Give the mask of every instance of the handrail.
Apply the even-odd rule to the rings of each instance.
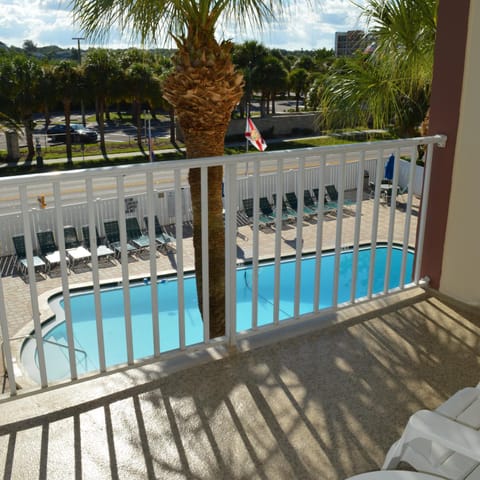
[[[42,338],[43,342],[69,349],[68,345],[65,345],[48,339]],[[27,338],[34,339],[35,341],[35,338],[33,334],[28,334],[30,335],[16,337],[12,337],[9,339],[10,341],[26,339]],[[85,350],[74,347],[73,346],[73,350],[77,352],[85,354],[84,355],[85,360],[88,356],[87,352]]]
[[[341,153],[356,153],[389,149],[404,148],[421,145],[434,144],[440,147],[445,147],[447,135],[434,135],[432,136],[356,143],[303,148],[278,151],[262,152],[262,160],[308,156],[317,156]],[[4,183],[10,185],[30,185],[34,183],[57,182],[60,178],[64,181],[71,181],[77,179],[122,176],[131,170],[132,165],[119,165],[71,171],[52,172],[30,174],[13,177],[0,178],[0,188]],[[226,165],[255,160],[250,153],[228,156],[222,156],[177,160],[139,164],[135,164],[135,173],[143,173],[160,170],[167,171],[178,169],[206,167],[217,165]]]

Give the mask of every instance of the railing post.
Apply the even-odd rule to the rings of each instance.
[[[177,265],[177,287],[178,309],[179,343],[179,347],[181,350],[185,350],[185,322],[184,283],[184,270],[183,247],[183,209],[184,197],[181,182],[181,170],[177,168],[174,171],[175,208],[176,257]]]
[[[204,166],[201,169],[201,235],[202,257],[202,294],[203,310],[202,314],[203,318],[204,340],[206,342],[210,340],[210,301],[209,292],[210,288],[209,275],[209,250],[208,246],[209,242],[209,231],[208,233],[209,215],[208,188],[209,177],[208,172],[208,167]]]
[[[7,375],[9,382],[10,395],[12,396],[16,395],[16,384],[13,366],[9,332],[3,290],[3,285],[1,277],[0,279],[0,355],[3,355],[3,359],[0,360],[6,370],[5,374]]]
[[[430,185],[432,165],[433,149],[433,144],[428,144],[425,162],[423,187],[419,222],[418,225],[418,233],[416,251],[414,274],[414,280],[415,284],[419,284],[420,278],[420,268],[422,260],[424,244],[425,230],[429,195],[430,191]]]
[[[236,246],[237,224],[237,188],[236,173],[237,169],[235,164],[230,164],[225,167],[224,177],[225,205],[225,211],[224,215],[225,223],[225,301],[225,331],[228,347],[234,347],[236,343],[236,263]]]

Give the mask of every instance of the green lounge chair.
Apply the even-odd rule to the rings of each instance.
[[[259,200],[259,207],[262,214],[267,218],[269,218],[269,224],[274,224],[276,219],[276,215],[270,203],[267,198],[268,197],[260,197]]]
[[[120,232],[119,225],[117,220],[108,220],[104,222],[105,233],[109,247],[114,250],[116,256],[119,257],[121,256],[122,252],[120,240]],[[127,255],[131,255],[137,251],[137,248],[127,241],[126,247],[127,249]]]
[[[126,219],[126,223],[127,241],[130,243],[140,251],[144,250],[150,246],[150,241],[148,236],[143,234],[140,228],[139,222],[136,217],[130,217]]]
[[[298,200],[295,192],[289,192],[285,194],[286,198],[287,201],[292,210],[298,213]],[[306,216],[312,216],[316,213],[316,209],[308,206],[307,206],[304,201],[303,214]]]
[[[64,232],[65,246],[67,254],[71,263],[72,268],[78,263],[85,263],[91,260],[91,254],[86,248],[82,246],[78,238],[77,233],[75,227],[71,226],[64,226]]]
[[[282,221],[288,221],[292,220],[296,218],[296,212],[289,208],[284,199],[282,198],[281,202],[282,204],[281,214],[282,216]],[[273,212],[274,217],[276,218],[277,213],[276,206],[277,202],[277,198],[276,194],[272,194],[273,202],[274,207]],[[268,208],[265,202],[264,203],[264,208]],[[260,207],[263,212],[262,204]],[[266,198],[264,199],[268,202]],[[270,210],[271,208],[270,204],[268,204],[270,206]]]
[[[26,251],[25,240],[23,235],[17,235],[12,237],[14,247],[17,258],[17,267],[22,276],[26,276],[28,269],[28,264]],[[37,271],[46,270],[46,265],[44,261],[38,256],[33,253],[33,261],[35,272]]]
[[[324,194],[323,199],[323,213],[328,214],[328,213],[332,213],[332,214],[336,213],[338,207],[336,202],[333,202],[329,201],[326,194]],[[317,203],[321,201],[319,195],[319,189],[317,188],[313,188],[313,191],[316,198],[317,199]]]
[[[253,198],[248,198],[242,200],[244,208],[244,212],[250,221],[253,222],[254,216],[254,202]],[[259,223],[260,228],[264,227],[274,223],[274,217],[261,213],[258,215]]]
[[[40,250],[41,254],[45,260],[47,267],[47,271],[50,271],[52,268],[60,265],[60,253],[54,239],[53,233],[50,229],[42,232],[37,232],[37,237]]]
[[[317,205],[309,190],[305,188],[304,193],[304,205],[310,209],[316,212],[317,210]]]
[[[99,237],[97,229],[95,228],[96,239],[97,249],[97,256],[98,260],[109,260],[113,258],[115,254],[115,252],[107,246],[103,244],[102,239]],[[83,242],[85,247],[91,252],[90,235],[89,226],[85,224],[82,228]]]
[[[326,185],[325,188],[327,195],[328,199],[329,197],[330,202],[334,202],[338,204],[338,192],[335,186],[336,185]],[[343,205],[346,206],[351,206],[355,204],[356,202],[345,199]]]
[[[160,224],[157,215],[154,216],[155,234],[156,242],[159,244],[160,248],[167,251],[176,249],[176,238],[168,234]],[[148,231],[148,216],[144,216],[144,221]]]

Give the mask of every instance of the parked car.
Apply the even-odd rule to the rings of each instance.
[[[81,124],[71,123],[70,128],[72,142],[77,143],[94,143],[98,141],[98,134],[95,130],[91,128],[85,127]],[[49,127],[47,131],[47,135],[52,141],[57,142],[66,142],[66,124],[56,124]]]

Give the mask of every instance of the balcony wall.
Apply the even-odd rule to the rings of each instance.
[[[478,139],[478,117],[480,110],[480,96],[478,92],[478,86],[480,82],[480,59],[478,55],[478,46],[480,42],[480,6],[478,2],[469,2],[468,32],[465,59],[465,64],[456,145],[455,149],[447,227],[443,257],[440,291],[462,301],[476,306],[480,305],[480,292],[478,274],[480,267],[479,240],[480,242],[479,199],[480,162],[479,157],[480,145]]]

